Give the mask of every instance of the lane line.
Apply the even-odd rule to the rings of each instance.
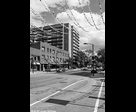
[[[102,82],[98,96],[98,97],[95,104],[94,112],[97,112],[98,110],[99,103],[100,99],[99,99],[101,95],[102,89],[104,82]]]
[[[31,104],[30,103],[30,107],[46,99],[60,92],[62,91],[60,90],[64,90],[71,86],[73,86],[73,85],[82,81],[84,81],[88,79],[83,79],[81,80],[80,80],[74,83],[69,85],[58,91],[42,99]]]

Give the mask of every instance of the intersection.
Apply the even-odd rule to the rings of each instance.
[[[30,110],[34,112],[34,111],[44,112],[50,111],[55,112],[105,112],[105,82],[104,82],[100,79],[104,79],[104,75],[100,76],[96,74],[94,78],[90,78],[85,74],[89,74],[89,71],[81,71],[77,70],[79,71],[72,71],[64,73],[56,74],[51,75],[51,74],[41,76],[37,77],[30,77]],[[80,75],[83,74],[82,76]]]

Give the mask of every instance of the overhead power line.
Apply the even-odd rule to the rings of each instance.
[[[50,31],[47,31],[43,30],[43,27],[38,27],[34,25],[32,24],[34,23],[30,23],[30,25],[33,29],[34,28],[38,29],[44,33],[47,33],[45,34],[49,35]],[[53,36],[55,35],[54,33]]]
[[[55,30],[56,32],[63,33],[59,31],[61,30],[58,30],[51,26],[44,20],[43,20],[43,18],[33,10],[34,9],[30,7],[31,10],[33,14],[41,18],[39,19],[42,19],[42,21],[46,22],[44,23],[46,24],[51,28]],[[69,34],[67,33],[63,32],[65,33],[63,34]],[[31,25],[32,26],[32,23],[30,23]],[[37,29],[38,27],[35,26]],[[79,37],[81,37],[80,34]],[[34,28],[34,24],[33,26]],[[41,30],[41,29],[40,28],[40,30]]]
[[[39,17],[44,23],[45,24],[55,31],[59,33],[62,33],[60,30],[56,29],[50,25],[44,20],[43,19],[40,15],[35,12],[33,8],[30,7],[31,10],[33,14]],[[67,33],[63,32],[65,33],[63,34],[69,34]],[[68,27],[67,29],[69,30]],[[36,28],[38,28],[37,26]],[[80,35],[79,37],[81,37]],[[32,27],[32,24],[31,25]],[[34,25],[33,24],[33,26],[34,26]]]
[[[70,20],[78,27],[79,27],[75,21],[73,21],[73,20],[68,13],[65,7],[62,7],[63,9],[66,13]]]
[[[71,14],[78,25],[78,27],[82,29],[83,31],[88,32],[90,31],[85,30],[77,21],[70,8],[66,0],[65,1],[65,2],[67,5]]]
[[[40,1],[46,9],[47,10],[52,14],[53,17],[56,18],[56,20],[59,22],[60,25],[63,26],[63,25],[57,17],[55,17],[55,13],[53,11],[49,10],[51,8],[48,6],[48,8],[45,5],[41,0]],[[64,27],[69,30],[69,28],[64,25]],[[47,2],[45,1],[46,5],[48,5]],[[49,9],[48,8],[49,8]]]
[[[40,1],[46,9],[46,10],[48,10],[52,15],[54,18],[56,18],[56,20],[59,22],[59,24],[63,26],[63,25],[57,17],[55,17],[55,13],[53,11],[50,10],[49,9],[51,9],[51,7],[48,6],[47,2],[45,1],[46,4],[47,6],[45,6],[45,4],[40,0]],[[89,32],[89,31],[87,31],[85,29],[80,26],[77,26],[80,27],[83,31],[85,31],[85,32]],[[64,25],[65,28],[67,28],[69,30],[69,28]],[[78,25],[80,24],[78,23]],[[47,7],[48,6],[48,8]],[[50,8],[48,9],[48,8]],[[76,22],[78,22],[76,21]],[[74,16],[74,15],[73,15]],[[75,19],[75,18],[74,18]]]
[[[81,7],[82,11],[86,19],[91,26],[96,26],[94,27],[98,30],[101,30],[98,28],[97,27],[94,21],[93,16],[91,14],[92,17],[91,17],[94,25],[92,25],[86,16],[84,12],[84,10],[82,6]],[[81,4],[80,0],[78,0],[79,4],[80,6]],[[88,2],[87,1],[87,3],[88,3]]]
[[[101,1],[99,0],[99,4],[101,16],[104,26],[105,24],[104,19],[102,14],[102,10]]]
[[[83,7],[80,5],[82,5],[80,1],[81,0],[78,0],[79,4],[81,7],[81,9],[83,13],[85,18],[90,25],[93,26],[88,19],[85,14]]]
[[[50,25],[44,20],[43,19],[42,17],[33,10],[34,9],[30,7],[33,14],[39,17],[44,23],[45,24],[51,28],[55,31],[59,33],[62,33],[60,30],[56,29]],[[65,32],[64,31],[64,33],[65,33]],[[67,34],[67,33],[66,32],[66,34]]]
[[[44,23],[45,24],[47,24],[50,28],[59,33],[67,34],[69,34],[56,29],[48,24],[44,19],[43,21],[43,18],[33,10],[34,9],[30,7],[31,10],[34,15],[39,17]],[[39,37],[38,38],[39,34],[36,35],[32,37],[35,37],[33,39],[34,41],[39,38],[43,38],[44,37]],[[42,29],[44,28],[37,28],[40,30],[44,32],[46,31],[44,30]],[[38,27],[35,27],[31,22],[30,25],[36,28]],[[57,36],[54,34],[52,34],[52,36]],[[48,35],[50,34],[47,34],[47,31],[46,34]],[[50,33],[52,32],[48,32]],[[31,33],[31,32],[30,31],[30,33]],[[40,36],[41,36],[42,35],[40,35]]]
[[[94,19],[93,18],[92,12],[88,2],[87,3],[87,7],[88,5],[90,15],[92,19],[94,25],[97,30],[100,30],[95,23]]]

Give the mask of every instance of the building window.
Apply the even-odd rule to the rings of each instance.
[[[40,56],[37,57],[38,61],[40,61]]]
[[[37,59],[35,55],[34,60],[36,60]]]
[[[45,55],[42,55],[42,59],[45,59]]]
[[[62,62],[62,58],[60,58],[60,62]]]
[[[53,48],[52,53],[53,54],[55,54],[55,50]]]
[[[52,57],[54,61],[55,59],[54,55],[53,57]]]
[[[62,52],[60,52],[60,55],[62,55]]]
[[[59,57],[55,58],[58,60],[56,61],[59,61]]]
[[[52,50],[50,48],[50,54]]]
[[[47,48],[47,52],[49,52],[49,48]]]
[[[59,53],[59,51],[57,51],[57,56]]]
[[[47,55],[47,59],[49,59],[49,55]]]
[[[43,45],[42,47],[42,51],[45,51],[45,47]]]

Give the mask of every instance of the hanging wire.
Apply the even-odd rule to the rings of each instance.
[[[97,30],[100,30],[96,25],[94,21],[91,9],[88,2],[87,3],[87,7],[88,5],[90,15],[92,19],[94,25]]]
[[[39,14],[38,14],[30,7],[33,14],[37,16],[47,25],[55,31],[59,33],[62,33],[60,30],[56,29],[50,25],[44,20],[43,19]],[[64,33],[65,33],[65,32],[64,31]],[[67,33],[66,32],[66,34],[67,34]]]
[[[43,27],[40,28],[36,26],[32,23],[30,23],[30,27],[36,28],[40,30],[41,31],[43,31],[43,28]],[[45,32],[48,33],[48,31],[44,31]]]
[[[51,32],[49,31],[47,31],[43,30],[43,27],[38,27],[34,25],[32,24],[34,23],[30,23],[30,27],[31,26],[34,28],[36,28],[43,32],[47,34]],[[55,35],[54,33],[53,36]]]
[[[64,7],[62,7],[63,9],[66,13],[70,20],[78,27],[79,27],[77,24],[77,22],[76,24],[74,20],[73,22],[73,20],[67,12],[66,8]],[[95,28],[98,30],[101,30],[96,27]],[[95,26],[95,25],[94,24],[94,26]]]
[[[51,7],[48,6],[47,2],[45,1],[46,5],[48,6],[48,8],[44,4],[41,0],[40,1],[46,9],[46,10],[48,10],[49,12],[51,12],[52,15],[53,17],[56,18],[57,21],[59,22],[59,24],[61,24],[63,26],[63,25],[57,17],[55,17],[55,13],[53,11],[49,10]],[[84,30],[85,32],[89,32],[89,31],[87,31],[83,28],[81,26],[77,26],[80,27],[82,30]],[[70,29],[68,27],[64,26],[65,28],[67,28],[68,30]],[[79,25],[79,22],[78,25]],[[48,9],[49,8],[49,9]],[[73,15],[74,16],[74,15]]]
[[[99,0],[99,4],[101,16],[104,26],[105,24],[104,19],[102,14],[102,10],[101,1]]]
[[[78,25],[78,27],[82,29],[83,31],[88,32],[90,31],[86,31],[77,21],[75,17],[70,9],[70,8],[66,0],[65,1],[65,2],[67,5],[71,14]]]
[[[67,12],[67,10],[63,7],[62,6],[63,9],[66,13],[70,20],[78,27],[79,27],[75,22],[74,20],[73,22],[73,20]]]
[[[40,19],[52,29],[57,32],[62,33],[60,30],[56,30],[55,28],[51,26],[44,20],[43,19],[39,14],[38,14],[30,7],[33,14],[39,17],[40,17]],[[34,40],[38,39],[38,36],[37,38],[38,35],[35,35],[33,39]],[[42,31],[43,31],[43,27],[42,29],[38,28],[39,29]],[[52,36],[56,36],[54,33]],[[65,34],[69,34],[64,32],[63,32]],[[49,33],[51,33],[50,31]],[[32,27],[32,24],[31,25]],[[33,26],[34,26],[34,25],[33,24]]]
[[[46,9],[46,10],[48,10],[49,12],[51,12],[52,16],[57,19],[56,20],[58,21],[61,26],[63,26],[63,25],[57,17],[55,17],[55,13],[53,11],[50,10],[49,9],[52,8],[48,6],[48,8],[45,5],[41,0],[40,1]],[[70,30],[69,28],[64,25],[65,28],[67,28],[68,30]],[[46,5],[48,5],[47,2],[45,1]],[[50,8],[48,9],[48,8]]]
[[[41,20],[51,28],[57,32],[59,33],[63,33],[61,31],[56,29],[50,25],[44,20],[43,19],[42,17],[33,10],[34,9],[30,7],[33,14],[39,17],[40,17]],[[65,33],[63,34],[69,34],[67,33],[63,32]],[[67,26],[66,28],[68,29]],[[37,26],[36,28],[38,28]],[[79,37],[81,37],[80,35]],[[34,25],[33,24],[33,26],[34,26]],[[87,32],[88,32],[88,31],[87,30]]]
[[[90,25],[93,26],[88,19],[85,14],[83,7],[81,6],[81,9],[83,13],[85,18]],[[82,5],[80,1],[81,0],[78,0],[80,6],[81,4]]]

